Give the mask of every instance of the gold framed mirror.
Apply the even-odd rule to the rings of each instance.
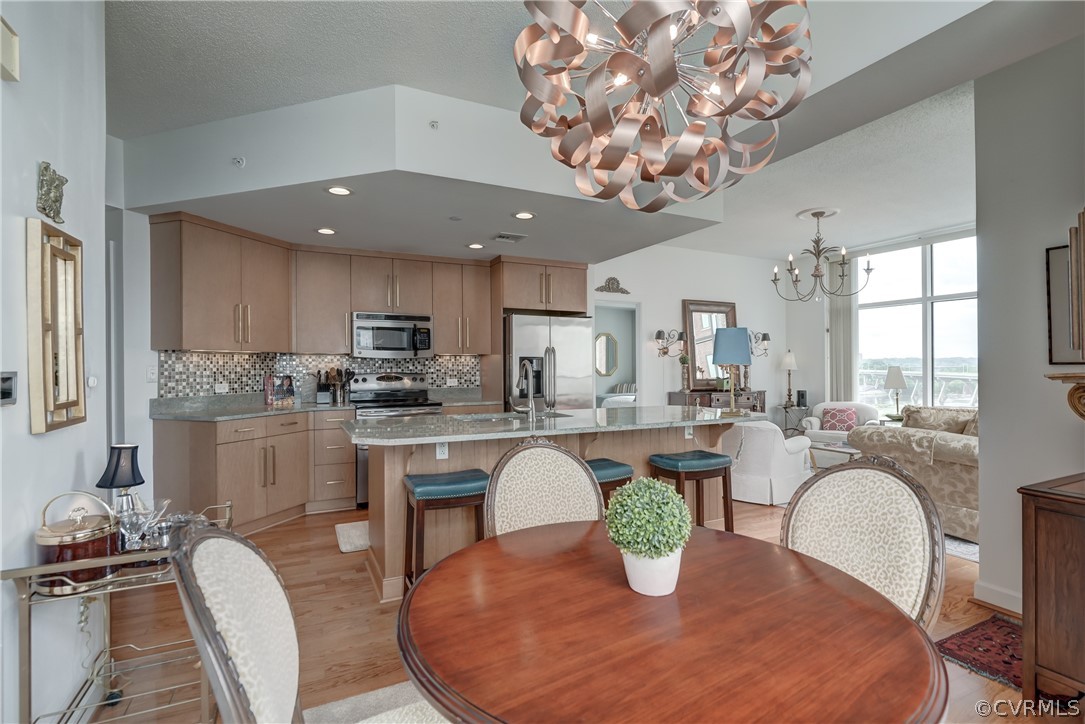
[[[735,304],[730,302],[687,300],[682,301],[682,309],[687,350],[690,360],[690,379],[691,389],[716,389],[716,379],[720,376],[719,368],[711,363],[716,329],[737,326]]]
[[[597,376],[607,377],[615,375],[618,365],[618,348],[616,338],[609,332],[598,333],[595,339],[595,372]]]
[[[84,344],[82,288],[82,243],[74,237],[38,219],[27,219],[27,326],[29,363],[28,376],[32,434],[38,434],[85,421]]]

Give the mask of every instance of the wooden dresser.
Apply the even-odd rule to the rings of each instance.
[[[1018,488],[1023,497],[1023,698],[1036,700],[1037,687],[1049,693],[1074,693],[1085,690],[1085,548],[1085,472]]]
[[[696,406],[700,401],[700,406],[705,407],[727,408],[730,404],[730,393],[716,390],[697,390],[688,392],[668,392],[668,405]],[[735,392],[735,409],[746,409],[752,412],[765,412],[765,390]]]

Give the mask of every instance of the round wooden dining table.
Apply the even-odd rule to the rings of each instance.
[[[925,632],[881,594],[831,566],[780,546],[731,533],[696,527],[682,557],[680,578],[674,595],[647,597],[628,588],[620,553],[609,540],[602,521],[541,526],[496,536],[456,552],[427,571],[406,595],[400,610],[397,635],[402,659],[410,678],[432,705],[453,720],[526,722],[573,721],[936,721],[948,704],[946,667]]]

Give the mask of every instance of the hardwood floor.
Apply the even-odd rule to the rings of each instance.
[[[304,709],[407,680],[395,644],[395,624],[399,603],[379,604],[364,569],[364,553],[339,553],[333,527],[337,523],[365,519],[366,511],[347,511],[301,517],[250,537],[276,565],[287,586],[294,610],[301,648],[301,700]],[[170,585],[118,594],[113,601],[113,633],[115,642],[132,641],[168,642],[188,636],[175,589]],[[969,601],[978,572],[978,564],[947,556],[946,588],[939,620],[932,634],[936,640],[990,617],[992,611]],[[1018,699],[1019,693],[948,662],[950,700],[946,720],[952,722],[983,722],[975,710],[977,700]],[[777,543],[783,508],[735,503],[736,532]]]

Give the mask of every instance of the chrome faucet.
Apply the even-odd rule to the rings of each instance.
[[[519,377],[516,384],[517,388],[522,391],[526,390],[527,400],[527,406],[520,406],[516,404],[516,395],[510,395],[509,400],[511,409],[516,412],[527,416],[533,419],[535,415],[534,400],[534,370],[529,360],[525,359],[521,363],[519,371]]]

